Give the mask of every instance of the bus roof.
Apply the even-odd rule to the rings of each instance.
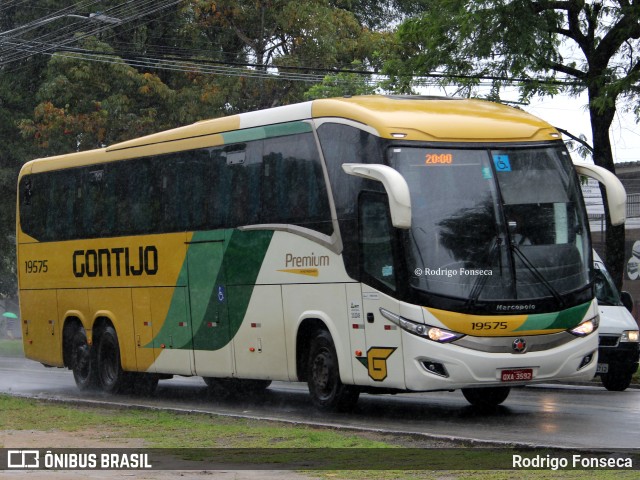
[[[311,119],[326,119],[331,121],[361,124],[384,138],[442,142],[520,142],[558,140],[561,135],[547,123],[521,110],[492,102],[472,99],[458,99],[439,97],[370,95],[317,100],[198,122],[192,124],[115,144],[103,149],[33,161],[44,164],[34,166],[34,172],[56,168],[67,168],[71,166],[110,161],[141,155],[148,155],[201,147],[206,143],[216,145],[225,144],[224,138],[213,139],[209,137],[237,130]],[[149,150],[142,153],[137,149],[148,146]],[[168,142],[174,144],[167,149]]]
[[[528,141],[560,139],[559,133],[544,121],[521,110],[496,103],[480,100],[437,97],[403,96],[364,96],[359,97],[319,100],[314,103],[313,117],[335,117],[348,118],[372,126],[382,138],[396,138],[401,134],[405,134],[408,140],[465,142],[518,141]]]

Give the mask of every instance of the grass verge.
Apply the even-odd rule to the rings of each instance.
[[[0,356],[11,357],[20,357],[24,356],[22,340],[20,339],[0,339]]]
[[[83,435],[106,441],[104,446],[118,447],[124,439],[142,439],[145,447],[192,449],[212,448],[239,449],[252,449],[283,469],[287,469],[289,449],[312,449],[315,454],[325,452],[329,449],[339,449],[344,461],[350,462],[349,449],[360,454],[361,461],[363,449],[370,451],[369,462],[361,462],[361,469],[339,470],[313,470],[304,472],[312,478],[371,480],[438,478],[450,480],[461,479],[498,480],[515,478],[524,479],[583,479],[588,472],[588,478],[615,479],[637,478],[637,472],[613,471],[498,471],[482,470],[482,458],[478,456],[478,449],[468,448],[452,452],[453,443],[427,440],[419,441],[412,437],[340,431],[340,430],[201,414],[180,414],[156,410],[110,408],[64,405],[0,395],[0,433],[19,430],[57,432],[58,437]],[[401,457],[404,452],[424,447],[448,447],[437,451],[437,455],[442,455],[429,470],[395,470],[371,469],[378,459]],[[447,455],[454,455],[459,465],[472,465],[475,471],[442,470],[438,465],[447,464]],[[511,457],[512,451],[504,448],[497,454]],[[182,450],[189,459],[190,452]],[[64,444],[54,445],[63,448]]]

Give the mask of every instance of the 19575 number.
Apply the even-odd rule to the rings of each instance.
[[[473,322],[471,325],[473,330],[504,330],[508,328],[507,322],[501,321],[495,321],[491,322]]]
[[[29,274],[42,273],[47,273],[48,269],[47,260],[28,260],[24,262],[25,264],[25,273]]]

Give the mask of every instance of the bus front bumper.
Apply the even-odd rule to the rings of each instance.
[[[452,344],[440,344],[403,332],[403,346],[405,350],[405,373],[406,389],[413,391],[450,390],[468,387],[497,386],[513,386],[554,381],[587,381],[594,377],[598,360],[598,334],[592,334],[585,337],[576,337],[564,344],[547,350],[518,353],[490,353]],[[514,338],[509,339],[505,336],[505,341],[514,342]],[[521,337],[526,341],[528,337]]]

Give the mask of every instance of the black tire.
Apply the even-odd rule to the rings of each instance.
[[[472,405],[483,408],[493,408],[504,402],[510,393],[510,387],[488,387],[486,388],[463,388],[462,392],[466,400]]]
[[[122,369],[118,340],[116,332],[112,326],[108,325],[100,332],[97,356],[98,364],[98,374],[100,386],[102,390],[108,393],[118,393],[127,387],[129,378],[126,373]]]
[[[71,368],[75,382],[79,390],[84,391],[98,388],[99,384],[98,376],[96,367],[95,350],[88,345],[85,329],[79,326],[73,333],[71,339]]]
[[[338,360],[334,344],[330,334],[325,330],[320,330],[311,341],[309,352],[307,378],[311,399],[316,408],[323,411],[348,411],[356,406],[360,392],[357,387],[343,384],[340,379]]]
[[[612,391],[617,391],[621,392],[627,389],[631,383],[633,374],[633,372],[622,373],[620,372],[611,373],[601,374],[601,380],[603,385],[607,390]]]

